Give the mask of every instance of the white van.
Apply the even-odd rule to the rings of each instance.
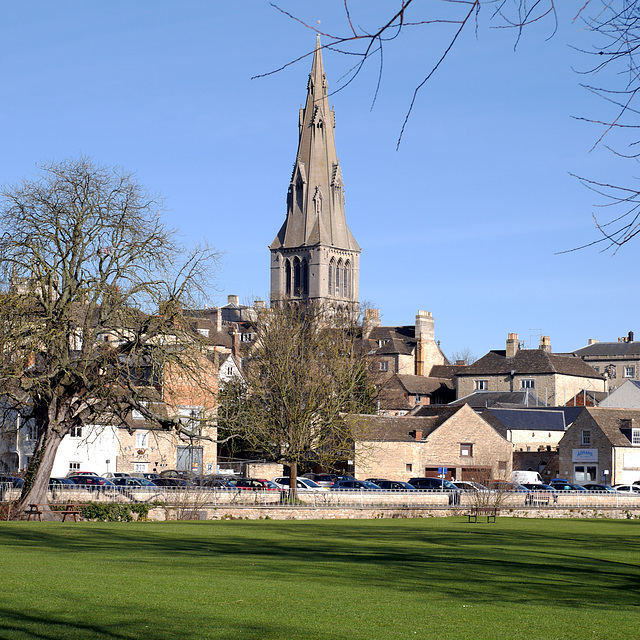
[[[512,482],[520,484],[540,484],[544,483],[543,479],[538,472],[532,471],[516,470],[512,472]]]

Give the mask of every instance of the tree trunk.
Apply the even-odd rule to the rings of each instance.
[[[290,498],[291,502],[295,502],[297,494],[297,462],[291,462],[289,466],[290,472]]]
[[[16,517],[21,518],[29,504],[38,504],[48,511],[48,491],[49,481],[56,454],[63,437],[54,428],[47,428],[44,438],[44,443],[38,452],[36,460],[31,460],[21,495],[16,504]]]

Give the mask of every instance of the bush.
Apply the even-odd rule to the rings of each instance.
[[[90,503],[79,505],[78,509],[84,519],[89,520],[107,522],[129,522],[137,520],[146,520],[151,506],[146,504],[117,504],[88,502]],[[57,506],[51,510],[63,510],[65,507]]]

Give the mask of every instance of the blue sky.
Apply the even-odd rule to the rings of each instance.
[[[503,348],[507,333],[516,331],[527,346],[536,347],[541,334],[550,336],[554,352],[579,348],[590,338],[612,341],[634,329],[640,299],[634,277],[639,239],[613,255],[592,249],[561,255],[555,253],[598,238],[592,217],[597,197],[569,174],[630,184],[634,168],[594,143],[602,130],[571,116],[604,118],[608,107],[579,85],[586,79],[573,70],[588,68],[589,61],[572,47],[589,47],[589,36],[572,17],[576,8],[561,11],[556,35],[550,20],[526,30],[516,50],[513,30],[490,28],[493,23],[481,13],[478,32],[466,31],[433,78],[421,91],[398,152],[395,144],[414,88],[441,54],[453,27],[441,24],[411,30],[386,46],[381,88],[372,110],[378,68],[371,64],[353,83],[330,98],[336,112],[336,141],[345,182],[347,221],[361,248],[360,298],[381,310],[383,324],[412,324],[418,308],[434,312],[437,336],[446,354],[469,347],[478,357],[493,348]],[[286,216],[285,197],[296,152],[298,109],[304,101],[310,57],[268,77],[251,80],[313,49],[314,33],[261,0],[234,2],[145,0],[31,2],[0,4],[0,57],[3,81],[0,86],[0,183],[12,183],[34,172],[36,163],[88,154],[101,164],[122,166],[137,173],[140,183],[166,197],[168,225],[179,229],[186,243],[207,240],[224,253],[216,283],[212,283],[210,304],[224,304],[228,293],[238,294],[243,301],[269,296],[269,245]],[[283,0],[280,6],[323,30],[340,35],[347,32],[342,0]],[[377,15],[398,3],[352,1],[354,23],[372,29]],[[325,50],[324,61],[330,89],[335,89],[354,59]],[[462,5],[438,5],[445,16]]]

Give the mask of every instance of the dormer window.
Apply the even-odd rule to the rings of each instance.
[[[640,445],[640,428],[633,428],[632,431],[632,435],[631,440],[633,445]]]

